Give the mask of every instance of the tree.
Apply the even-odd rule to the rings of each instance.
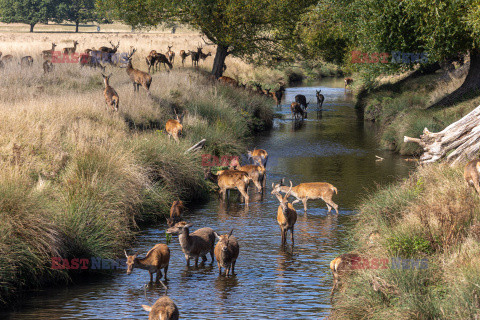
[[[79,24],[90,21],[95,21],[97,18],[97,14],[95,11],[95,0],[58,0],[56,17],[55,20],[57,22],[61,22],[65,20],[74,22],[76,27],[74,32],[78,32]]]
[[[115,15],[131,25],[140,27],[155,26],[167,20],[185,23],[201,31],[209,41],[217,46],[212,72],[217,77],[222,76],[225,59],[229,54],[261,63],[281,60],[287,50],[293,47],[297,40],[296,25],[299,18],[315,0],[180,0],[176,1],[158,0],[99,0],[99,6],[105,10],[113,9]]]
[[[49,19],[54,17],[55,13],[54,5],[52,0],[0,0],[0,16],[2,22],[11,23],[24,23],[30,25],[30,32],[33,32],[34,26],[38,23],[42,22],[46,23]]]

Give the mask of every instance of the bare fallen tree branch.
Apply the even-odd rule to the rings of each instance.
[[[432,133],[426,127],[419,138],[404,137],[404,142],[411,142],[419,144],[425,151],[420,158],[420,163],[429,163],[444,159],[453,164],[470,159],[478,155],[480,148],[480,106],[479,106],[462,118],[446,127],[445,129],[437,133]]]

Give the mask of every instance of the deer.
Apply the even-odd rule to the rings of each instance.
[[[231,270],[231,275],[235,275],[235,266],[239,253],[239,245],[237,240],[232,234],[233,228],[227,236],[227,234],[219,236],[218,234],[214,232],[215,237],[218,241],[214,249],[215,257],[217,261],[217,265],[219,270],[219,274],[223,273],[222,272],[222,267],[226,269],[226,276],[228,276]]]
[[[308,104],[304,95],[296,95],[295,98],[295,102],[299,103],[302,107],[305,113],[306,114],[309,102]]]
[[[111,48],[104,46],[100,47],[99,50],[103,55],[102,54],[102,59],[105,54],[106,58],[106,59],[101,61],[112,63],[111,57],[116,53],[119,47],[120,41],[118,41],[117,45],[115,45],[110,41],[108,42],[111,44],[112,48]]]
[[[344,85],[346,91],[347,86],[350,86],[354,81],[354,79],[349,77],[345,77],[347,78],[344,78]]]
[[[191,53],[191,51],[188,52],[190,53],[186,53],[185,50],[181,50],[179,54],[180,58],[181,56],[182,61],[182,65],[184,68],[184,64],[186,57],[190,55]]]
[[[107,76],[102,73],[103,74],[101,74],[104,80],[105,87],[104,92],[104,93],[105,100],[107,111],[109,106],[113,111],[118,111],[119,105],[119,97],[114,88],[109,85],[109,80],[112,74],[111,74]]]
[[[202,52],[200,52],[199,55],[199,59],[200,59],[204,62],[206,59],[207,58],[213,54],[210,52],[209,52],[206,54]]]
[[[200,55],[202,52],[202,48],[200,45],[198,48],[197,46],[197,51],[190,51],[189,49],[189,54],[191,57],[192,62],[192,66],[198,67],[198,63],[199,61]]]
[[[209,180],[215,183],[219,186],[220,190],[223,200],[225,200],[227,190],[233,189],[237,189],[241,194],[244,200],[246,205],[248,206],[249,200],[248,191],[248,187],[250,180],[248,173],[242,171],[234,170],[224,170],[216,175],[211,172],[210,168],[206,168],[204,178]]]
[[[1,56],[1,61],[5,63],[9,63],[13,61],[13,55],[12,55],[8,54],[10,55],[6,55],[2,57]]]
[[[185,207],[182,201],[181,200],[177,200],[173,202],[173,203],[170,210],[170,216],[167,220],[167,225],[170,227],[174,226],[175,224],[176,223],[181,221],[182,215],[185,209]]]
[[[474,187],[477,193],[480,195],[480,184],[479,180],[480,176],[480,159],[476,159],[467,163],[467,164],[464,169],[464,178],[468,186]]]
[[[165,71],[167,67],[168,66],[170,70],[171,68],[172,70],[173,66],[170,60],[164,54],[160,53],[156,53],[155,58],[155,62],[156,70],[158,66],[161,63],[164,65]]]
[[[302,183],[294,187],[291,191],[291,195],[295,197],[298,200],[293,201],[292,204],[302,201],[304,207],[305,215],[307,212],[307,201],[311,199],[311,200],[322,199],[326,204],[328,209],[328,213],[330,213],[333,207],[338,215],[338,205],[333,202],[332,199],[333,193],[338,194],[338,190],[334,186],[329,183],[323,182],[312,182],[308,183]],[[275,185],[274,188],[276,191],[285,193],[288,191],[288,187],[283,185],[284,179],[282,179],[280,183]]]
[[[274,92],[274,98],[277,108],[280,105],[283,95],[285,91],[285,87],[282,85],[280,85],[280,88]]]
[[[171,46],[167,46],[168,48],[168,52],[167,50],[166,57],[167,57],[170,64],[173,65],[175,56],[175,53],[170,49],[174,46],[173,45]]]
[[[149,312],[149,320],[179,320],[179,312],[178,308],[173,301],[167,296],[162,296],[151,306],[146,305],[142,305],[142,307],[145,311]]]
[[[252,161],[252,164],[261,164],[265,169],[268,161],[268,154],[266,150],[262,149],[257,149],[255,148],[251,151],[247,150],[247,155],[248,159]]]
[[[49,60],[51,61],[53,54],[54,50],[55,52],[55,47],[58,46],[54,43],[52,43],[52,48],[50,50],[46,50],[42,51],[42,55],[44,60]]]
[[[25,56],[21,58],[20,64],[22,68],[29,67],[31,67],[33,64],[34,59],[30,56]]]
[[[44,74],[46,74],[52,72],[54,70],[54,66],[52,62],[48,60],[46,60],[45,62],[44,60],[43,66]]]
[[[140,85],[146,89],[149,95],[150,95],[150,91],[149,90],[152,80],[152,78],[150,74],[133,68],[132,63],[132,58],[133,54],[137,51],[134,48],[131,53],[127,55],[128,63],[126,69],[126,71],[130,78],[133,83],[134,88],[134,92],[139,91],[139,89]]]
[[[63,54],[66,55],[71,55],[75,53],[77,48],[77,46],[79,43],[79,42],[75,40],[73,43],[74,46],[72,47],[65,47],[63,50]]]
[[[321,94],[321,90],[316,91],[316,96],[317,102],[317,106],[320,111],[322,110],[323,103],[325,98],[323,94]]]
[[[85,52],[80,55],[79,64],[80,62],[80,66],[82,69],[85,65],[91,68],[100,68],[104,73],[105,71],[105,66],[104,66],[98,61],[97,56],[93,56],[92,57],[91,52],[99,52],[94,50],[88,49],[86,49]]]
[[[297,102],[292,102],[290,106],[292,117],[292,119],[298,120],[300,116],[302,119],[303,120],[305,116],[305,113],[303,109],[299,103]]]
[[[174,111],[176,116],[176,120],[172,119],[170,119],[166,122],[165,129],[168,135],[169,141],[172,136],[174,140],[175,140],[175,142],[179,143],[179,134],[182,134],[183,126],[183,119],[186,113],[186,111],[185,111],[180,115],[179,116],[174,108]]]
[[[156,273],[156,278],[155,282],[159,282],[160,278],[162,277],[162,273],[161,269],[165,270],[164,271],[164,280],[167,280],[167,273],[169,264],[170,256],[170,251],[167,245],[163,244],[157,244],[149,251],[144,258],[138,258],[138,252],[133,255],[128,255],[125,249],[124,251],[127,261],[126,260],[127,270],[127,275],[131,274],[134,268],[138,268],[148,270],[150,275],[150,283],[153,283],[153,274]]]
[[[177,223],[172,227],[168,228],[166,232],[169,234],[178,234],[179,242],[186,259],[187,267],[189,267],[191,258],[195,258],[195,268],[198,268],[198,260],[201,256],[203,265],[207,260],[206,254],[210,253],[212,265],[214,260],[214,255],[215,235],[213,229],[207,227],[196,230],[190,234],[189,228],[191,228],[193,224],[182,221]]]
[[[146,62],[148,67],[148,71],[150,74],[151,68],[155,68],[156,58],[156,54],[157,54],[156,50],[151,50],[149,54],[146,58]]]
[[[233,86],[231,87],[236,87],[238,86],[238,82],[234,79],[230,77],[224,76],[222,76],[218,78],[218,81],[223,84]]]
[[[358,254],[352,253],[346,253],[348,254],[343,254],[336,258],[330,262],[330,267],[333,277],[333,284],[331,292],[332,296],[335,290],[335,289],[339,287],[340,281],[343,277],[355,269],[355,266],[359,264],[361,258]]]
[[[273,191],[270,193],[276,196],[280,204],[277,210],[277,221],[280,227],[281,231],[281,238],[282,246],[286,244],[287,231],[290,230],[291,236],[292,245],[294,245],[294,226],[296,222],[297,218],[297,214],[295,208],[294,210],[293,203],[288,203],[288,198],[292,191],[292,183],[290,180],[290,187],[283,198],[279,192],[279,189],[275,187],[273,183],[272,184]]]
[[[250,164],[242,166],[240,166],[237,162],[237,165],[231,167],[237,170],[242,171],[247,173],[249,178],[254,184],[256,186],[257,190],[258,193],[262,193],[265,186],[266,180],[266,172],[265,168],[262,164],[257,162],[256,164]]]

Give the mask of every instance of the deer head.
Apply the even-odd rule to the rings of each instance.
[[[286,194],[282,197],[280,193],[280,185],[277,184],[276,187],[272,182],[272,187],[273,189],[271,193],[275,195],[279,201],[282,208],[284,212],[287,210],[288,198],[290,196],[293,186],[292,182],[290,180],[290,187]]]
[[[223,235],[219,236],[215,231],[214,234],[215,236],[219,241],[217,245],[219,244],[222,251],[222,252],[226,252],[228,249],[229,241],[231,236],[233,232],[233,229],[231,229],[230,233],[227,235]]]

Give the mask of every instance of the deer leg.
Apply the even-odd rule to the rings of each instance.
[[[294,243],[294,229],[292,226],[291,231],[291,236],[292,246]]]
[[[226,268],[226,276],[228,276],[230,272],[230,266]]]
[[[163,275],[160,269],[157,269],[156,274],[156,278],[155,282],[159,282],[159,281],[162,277]]]
[[[213,264],[214,260],[214,247],[212,247],[211,251],[210,249],[211,260],[211,264]]]
[[[200,257],[196,256],[195,259],[195,268],[198,268],[198,258]]]
[[[329,210],[328,211],[330,214],[331,208],[332,206],[336,212],[337,215],[338,213],[338,205],[334,203],[331,199],[329,199],[325,200],[325,201]]]
[[[136,92],[136,84],[134,83],[133,82],[134,92]]]
[[[190,265],[190,257],[187,255],[185,255],[186,260],[187,264],[187,267],[191,266]]]
[[[149,271],[150,277],[150,283],[153,283],[153,273]]]
[[[219,276],[221,273],[221,267],[219,262],[217,260],[217,264],[219,271]]]
[[[304,207],[304,211],[306,215],[307,211],[307,198],[306,198],[302,199],[302,200]]]
[[[207,259],[206,255],[204,255],[202,256],[202,260],[201,264],[204,265],[207,260]]]
[[[475,190],[476,190],[479,195],[480,193],[480,184],[479,182],[475,182],[473,183]]]
[[[168,279],[167,278],[168,264],[164,269],[164,280],[167,281]]]
[[[235,259],[232,263],[232,275],[235,275],[235,270],[234,272],[235,268],[235,265],[236,261]]]
[[[281,234],[281,240],[283,246],[285,243],[286,242],[284,229],[282,227]]]

